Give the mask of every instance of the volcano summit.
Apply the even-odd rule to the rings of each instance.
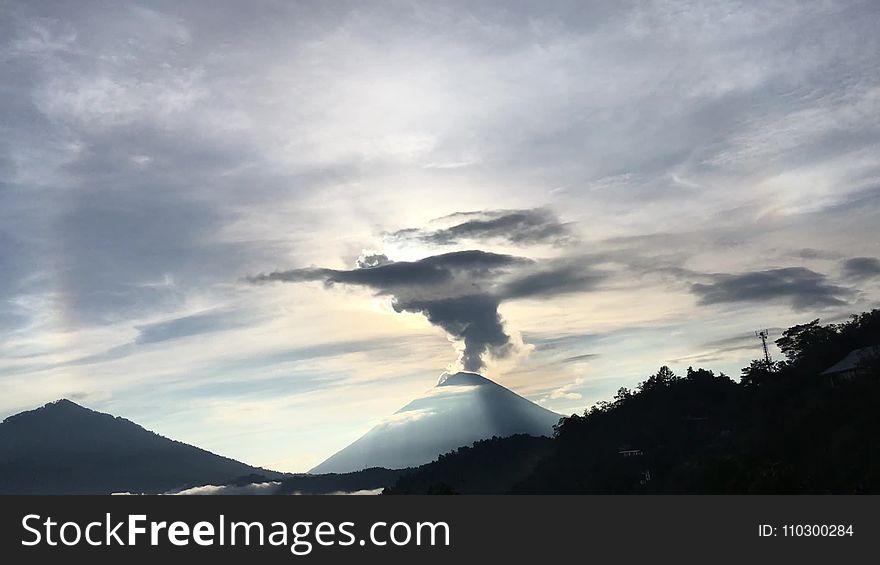
[[[396,469],[420,465],[435,460],[439,455],[483,439],[523,434],[538,436],[550,436],[561,416],[542,407],[518,395],[505,387],[475,373],[461,372],[441,377],[437,385],[421,397],[409,403],[354,442],[312,469],[311,473],[345,473],[373,467]]]

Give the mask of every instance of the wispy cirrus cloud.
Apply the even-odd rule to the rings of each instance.
[[[406,228],[387,234],[391,240],[415,241],[435,245],[450,245],[466,242],[499,240],[518,245],[531,245],[543,243],[558,244],[574,241],[573,232],[570,225],[560,221],[552,211],[544,208],[518,210],[490,210],[474,212],[459,212],[434,221],[451,225],[440,228]]]

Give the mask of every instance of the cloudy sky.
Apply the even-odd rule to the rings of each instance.
[[[876,2],[417,2],[23,2],[0,1],[0,417],[62,397],[139,422],[152,430],[253,464],[294,471],[312,467],[435,383],[446,368],[473,368],[553,410],[569,414],[635,384],[664,363],[681,372],[691,364],[735,374],[761,351],[754,329],[780,329],[818,317],[830,322],[876,306],[880,294],[880,10]]]

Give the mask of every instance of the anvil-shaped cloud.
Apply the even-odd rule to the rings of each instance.
[[[374,254],[360,256],[355,269],[302,268],[257,275],[247,279],[251,283],[321,281],[330,286],[337,284],[368,287],[378,294],[393,296],[393,306],[396,311],[421,313],[433,324],[443,329],[454,339],[464,344],[459,365],[466,371],[479,371],[485,364],[485,355],[500,358],[510,355],[516,348],[498,311],[502,301],[520,298],[557,295],[586,289],[598,283],[603,277],[602,273],[561,260],[544,263],[523,257],[475,250],[467,250],[431,256],[415,261],[393,262],[383,255]]]

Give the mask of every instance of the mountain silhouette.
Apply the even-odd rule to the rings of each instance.
[[[522,434],[537,436],[550,436],[561,416],[535,404],[504,387],[478,374],[461,372],[443,376],[438,384],[423,396],[409,403],[354,442],[312,469],[310,473],[346,473],[373,467],[396,469],[416,466],[433,461],[441,454],[484,439]]]
[[[153,433],[128,420],[88,409],[63,398],[34,410],[10,416],[0,424],[0,494],[106,494],[116,492],[159,493],[186,486],[227,483],[243,476],[261,477],[265,480],[279,478],[280,474],[247,465]]]

